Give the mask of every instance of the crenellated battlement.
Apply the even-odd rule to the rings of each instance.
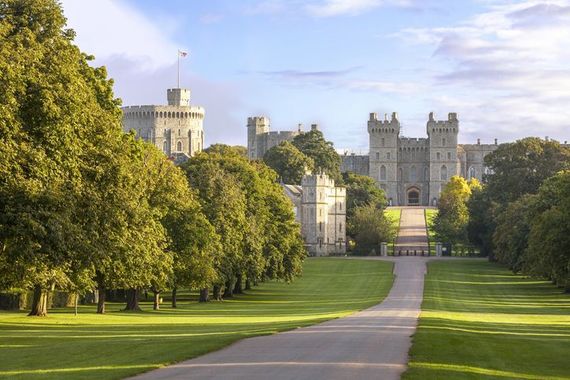
[[[139,119],[144,120],[161,118],[174,119],[190,119],[203,120],[205,116],[205,111],[203,107],[193,106],[169,106],[147,105],[143,105],[141,106],[127,106],[122,108],[123,112],[123,119]]]
[[[400,129],[400,122],[398,118],[398,114],[394,111],[391,116],[390,120],[388,120],[388,114],[384,114],[384,120],[379,120],[377,113],[370,113],[370,117],[368,121],[368,131],[370,134],[381,133],[399,133]]]

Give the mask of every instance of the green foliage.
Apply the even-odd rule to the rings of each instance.
[[[536,193],[544,180],[552,176],[559,171],[570,166],[570,150],[562,146],[557,142],[550,140],[548,141],[533,137],[529,137],[512,143],[503,144],[496,150],[485,157],[485,165],[491,169],[493,174],[485,176],[489,196],[493,201],[503,205],[516,200],[523,195]]]
[[[281,187],[276,181],[276,173],[261,162],[252,162],[240,155],[222,155],[216,152],[199,154],[187,162],[183,167],[187,174],[191,186],[196,189],[201,204],[208,219],[221,237],[222,252],[218,267],[221,280],[219,285],[225,285],[227,289],[233,287],[234,282],[245,278],[251,282],[256,282],[265,278],[291,280],[300,273],[302,261],[306,255],[300,233],[300,227],[295,221],[292,204],[285,196]]]
[[[519,272],[523,266],[523,256],[528,244],[528,236],[533,217],[531,212],[535,206],[536,196],[527,194],[515,201],[510,203],[495,219],[496,225],[493,236],[493,242],[495,250],[495,259],[499,262],[506,264],[514,273]]]
[[[247,148],[243,146],[231,146],[224,144],[217,143],[210,146],[203,151],[209,153],[214,153],[219,154],[223,156],[237,156],[247,158]]]
[[[548,278],[560,286],[565,288],[566,292],[570,292],[570,171],[563,171],[545,181],[541,187],[536,198],[535,209],[529,213],[532,218],[530,225],[530,233],[528,237],[528,247],[524,256],[525,260],[523,267],[524,271],[532,275]]]
[[[366,204],[354,208],[353,215],[348,221],[348,228],[354,233],[353,237],[356,244],[354,252],[360,255],[370,255],[373,250],[376,254],[380,254],[380,247],[382,242],[387,242],[392,241],[395,237],[396,229],[392,223],[385,215],[383,211],[372,204]]]
[[[343,181],[346,187],[347,199],[346,210],[348,219],[354,214],[355,208],[366,205],[372,205],[378,209],[383,209],[388,205],[384,191],[377,186],[375,182],[371,177],[348,172],[342,174],[343,176]]]
[[[283,183],[289,184],[300,185],[302,178],[306,172],[314,170],[314,161],[303,153],[288,141],[285,141],[280,144],[269,149],[265,154],[263,158],[263,161],[276,172]]]
[[[340,170],[341,158],[335,150],[332,142],[326,141],[321,131],[315,129],[295,136],[292,143],[299,151],[314,161],[314,170],[326,173],[330,178],[334,179],[337,185],[342,183],[342,178]]]
[[[462,177],[454,175],[446,185],[441,194],[438,205],[438,213],[434,221],[434,228],[436,233],[437,239],[444,242],[463,243],[467,241],[467,227],[469,220],[469,216],[467,203],[472,193],[472,188],[479,189],[480,185],[476,182],[469,183]]]

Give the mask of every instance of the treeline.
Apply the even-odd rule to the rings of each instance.
[[[548,279],[568,292],[570,291],[570,149],[555,141],[536,138],[526,138],[516,142],[499,146],[497,150],[485,157],[485,164],[492,174],[484,175],[484,186],[472,189],[470,196],[461,200],[456,207],[461,209],[460,225],[458,229],[461,240],[477,245],[490,259],[504,264],[517,273]]]
[[[46,315],[49,291],[61,290],[77,293],[98,289],[98,313],[105,312],[105,292],[110,289],[126,289],[126,309],[137,310],[140,289],[147,289],[155,292],[155,309],[161,292],[173,288],[173,306],[177,287],[200,289],[200,300],[207,301],[211,289],[216,297],[229,296],[266,278],[289,280],[300,273],[305,251],[290,203],[283,194],[275,173],[262,163],[251,163],[235,148],[216,146],[192,159],[182,168],[177,167],[154,147],[122,132],[120,101],[114,98],[112,84],[104,68],[93,68],[89,64],[93,58],[84,54],[73,43],[75,32],[66,28],[60,5],[54,0],[11,1],[0,7],[0,189],[0,290],[13,293],[34,290],[31,315]]]

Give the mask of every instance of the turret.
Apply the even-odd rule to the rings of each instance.
[[[167,94],[168,106],[190,106],[191,91],[188,89],[174,88],[176,89],[168,89]]]
[[[261,158],[262,153],[262,147],[258,146],[258,136],[269,132],[270,128],[270,119],[264,116],[257,116],[253,117],[249,117],[247,125],[248,133],[248,158],[253,159]]]

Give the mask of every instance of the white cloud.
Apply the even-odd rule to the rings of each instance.
[[[147,18],[143,14],[121,2],[109,0],[63,0],[64,13],[68,19],[68,25],[77,31],[77,44],[89,52],[95,54],[98,61],[104,61],[115,56],[120,56],[135,63],[135,68],[145,70],[152,70],[175,62],[177,51],[180,46],[165,31],[163,27],[159,26]],[[166,25],[173,23],[160,23]]]
[[[416,1],[412,0],[325,0],[317,3],[307,5],[305,9],[311,14],[318,17],[329,17],[343,15],[356,15],[371,9],[384,6],[412,7]]]
[[[432,76],[433,90],[430,95],[435,107],[455,105],[461,119],[465,121],[463,130],[474,135],[477,130],[483,135],[497,135],[506,139],[521,137],[527,135],[551,136],[564,140],[568,139],[568,127],[570,123],[570,69],[567,64],[570,60],[570,1],[562,0],[549,2],[528,0],[516,3],[492,2],[487,10],[455,26],[440,28],[407,29],[398,34],[407,42],[433,45],[435,62],[430,63],[438,68],[438,73]]]
[[[96,56],[95,64],[107,66],[109,76],[115,79],[115,95],[123,99],[124,105],[151,104],[166,104],[166,89],[176,85],[176,71],[177,49],[187,49],[175,40],[177,25],[176,19],[167,20],[156,14],[151,19],[135,8],[127,6],[123,2],[108,0],[63,0],[64,13],[68,19],[68,26],[76,30],[77,34],[76,42],[82,51]],[[191,85],[193,103],[206,107],[206,118],[204,124],[206,143],[211,143],[220,141],[234,144],[243,142],[244,136],[240,121],[235,119],[234,113],[240,105],[237,89],[231,84],[207,80],[189,72],[185,64],[181,69],[182,85]],[[216,22],[211,15],[202,22]]]

